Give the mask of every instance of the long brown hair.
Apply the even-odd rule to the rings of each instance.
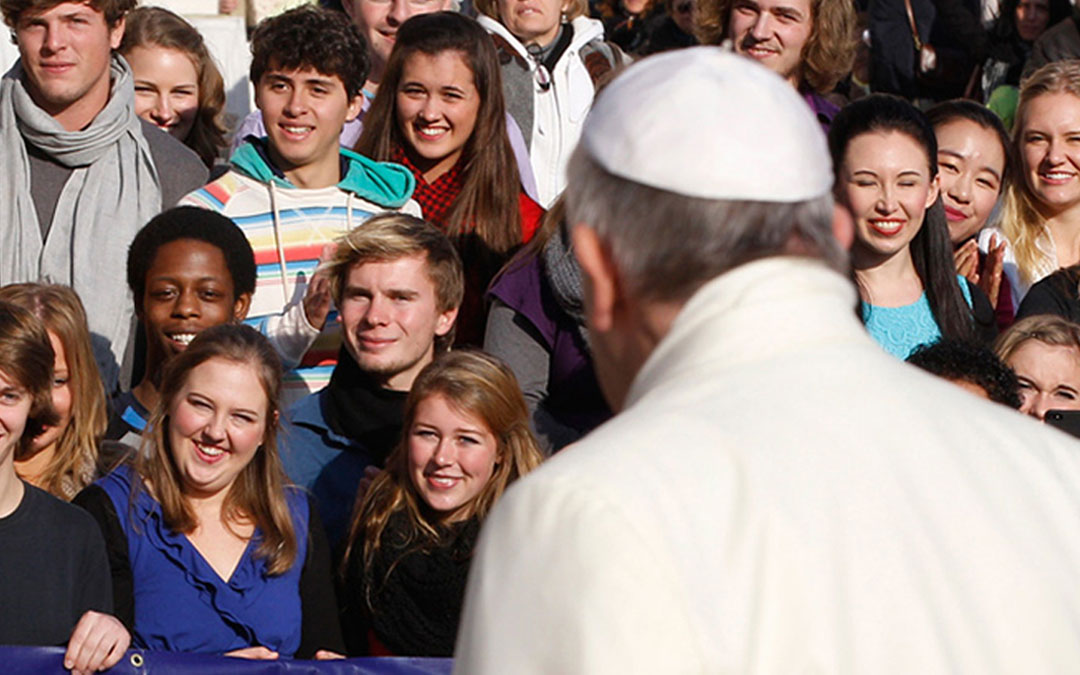
[[[408,517],[407,540],[423,546],[436,546],[446,531],[445,524],[423,504],[409,475],[408,456],[409,437],[419,403],[433,395],[443,395],[457,408],[483,421],[497,441],[496,465],[491,478],[470,505],[468,515],[483,520],[510,483],[538,466],[543,458],[529,425],[529,414],[517,381],[511,370],[497,358],[479,351],[459,350],[439,356],[418,375],[407,398],[401,439],[388,458],[386,469],[371,484],[359,505],[351,526],[342,569],[346,568],[356,546],[362,546],[365,576],[370,575],[383,532],[391,515],[404,510]]]
[[[355,148],[358,153],[382,161],[390,160],[395,148],[409,148],[397,122],[397,94],[407,59],[417,53],[433,56],[446,51],[457,52],[472,72],[480,103],[474,129],[463,150],[463,187],[446,220],[448,236],[456,240],[475,236],[493,254],[504,255],[522,242],[522,227],[519,207],[520,179],[515,158],[506,132],[506,116],[498,58],[491,38],[476,22],[454,12],[437,12],[409,18],[399,29],[377,95],[364,119],[363,132]]]
[[[165,522],[174,532],[191,533],[200,524],[183,492],[182,480],[169,446],[168,436],[169,412],[192,370],[211,359],[221,359],[254,367],[267,399],[266,422],[261,446],[230,487],[222,508],[222,520],[227,524],[251,521],[261,530],[262,540],[255,554],[266,559],[269,575],[281,574],[291,568],[298,551],[296,536],[285,494],[286,479],[276,445],[278,411],[282,377],[280,360],[270,343],[257,330],[245,325],[223,324],[201,331],[185,351],[175,356],[165,365],[161,385],[161,398],[149,422],[149,432],[135,461],[135,470],[144,481],[136,481],[133,487],[137,493],[143,482],[160,504]]]
[[[52,392],[54,353],[46,331],[41,321],[25,308],[0,300],[0,372],[11,384],[25,389],[32,402],[22,436],[16,440],[16,451],[28,448],[45,425],[56,423],[56,414],[52,406]]]
[[[195,152],[208,167],[212,166],[220,151],[226,146],[225,135],[228,130],[225,120],[226,99],[223,79],[209,52],[199,31],[178,15],[159,7],[138,7],[127,14],[123,39],[118,50],[124,56],[136,47],[172,49],[184,53],[192,63],[197,73],[198,95],[198,108],[193,126],[183,142]]]
[[[104,388],[94,358],[84,307],[75,291],[68,287],[54,284],[24,283],[0,287],[0,299],[20,306],[32,312],[41,320],[48,331],[56,335],[63,348],[68,366],[72,410],[70,422],[57,439],[55,455],[43,474],[43,487],[55,496],[69,500],[94,477],[85,471],[86,467],[95,468],[98,460],[98,445],[107,427],[107,419]]]

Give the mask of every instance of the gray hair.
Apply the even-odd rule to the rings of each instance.
[[[636,183],[616,176],[601,168],[580,145],[569,161],[566,197],[567,223],[586,223],[610,246],[616,266],[624,276],[629,291],[642,298],[667,301],[688,299],[702,284],[735,267],[762,258],[783,255],[799,255],[818,258],[841,273],[848,274],[848,255],[833,235],[833,199],[831,193],[806,201],[789,203],[706,199],[690,197]]]

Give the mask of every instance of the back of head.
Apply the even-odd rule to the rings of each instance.
[[[44,426],[55,423],[57,419],[52,406],[52,394],[54,354],[44,325],[32,312],[16,304],[0,300],[0,373],[10,385],[21,389],[32,399],[24,432],[17,441],[19,450],[29,447],[34,437],[41,432]]]
[[[992,351],[982,344],[959,340],[942,339],[937,342],[920,346],[907,358],[907,362],[943,379],[976,385],[984,390],[990,400],[1018,409],[1021,403],[1016,375]]]
[[[347,96],[351,99],[359,95],[370,71],[370,60],[367,42],[357,27],[341,12],[312,5],[304,5],[264,20],[256,27],[251,37],[252,59],[249,74],[251,83],[257,86],[265,72],[274,69],[291,71],[310,68],[325,75],[338,77],[343,83]]]
[[[832,173],[825,141],[816,118],[795,90],[777,75],[754,62],[714,47],[695,47],[650,57],[627,69],[599,94],[569,166],[566,199],[568,222],[588,224],[607,243],[630,292],[657,300],[684,300],[702,284],[736,266],[765,257],[789,254],[795,241],[799,250],[824,260],[838,270],[846,270],[847,256],[832,234]]]

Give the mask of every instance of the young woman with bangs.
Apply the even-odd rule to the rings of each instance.
[[[377,95],[364,121],[364,130],[356,148],[359,153],[380,161],[395,161],[409,167],[417,181],[413,197],[420,204],[424,218],[446,232],[457,245],[466,269],[466,294],[457,322],[457,343],[479,345],[482,340],[485,317],[483,294],[492,277],[521,243],[529,241],[538,226],[543,210],[524,193],[506,129],[506,114],[496,53],[491,39],[474,21],[453,12],[439,12],[410,18],[400,28]]]

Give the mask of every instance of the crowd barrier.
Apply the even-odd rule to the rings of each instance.
[[[106,672],[112,675],[177,675],[219,673],[246,675],[449,675],[452,670],[453,659],[417,658],[359,658],[329,661],[286,660],[261,661],[206,655],[135,650],[130,650],[118,664]],[[65,675],[69,673],[63,666],[64,649],[57,647],[14,647],[0,646],[0,670],[4,673],[30,673],[45,675]]]

